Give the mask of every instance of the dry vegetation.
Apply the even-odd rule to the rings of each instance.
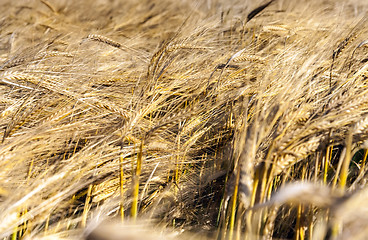
[[[0,4],[0,117],[1,136],[0,155],[0,233],[1,239],[197,239],[365,239],[368,233],[368,190],[365,185],[368,178],[367,156],[368,152],[368,60],[367,56],[368,36],[368,2],[363,0],[277,0],[273,1],[201,0],[58,1],[54,0],[2,0]]]

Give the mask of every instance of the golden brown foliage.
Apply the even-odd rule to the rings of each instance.
[[[358,0],[301,0],[249,1],[193,0],[61,1],[47,0],[17,1],[5,0],[0,2],[0,77],[0,125],[1,129],[0,164],[0,239],[108,239],[133,237],[126,231],[136,231],[142,237],[137,229],[146,228],[156,232],[151,237],[192,239],[277,239],[365,239],[368,223],[366,206],[368,98],[366,48],[368,39],[367,2]],[[105,223],[112,220],[114,224],[110,227]],[[107,235],[116,229],[116,234]]]

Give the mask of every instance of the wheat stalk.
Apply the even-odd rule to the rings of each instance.
[[[123,46],[118,42],[104,36],[95,34],[91,34],[87,36],[87,38],[95,41],[104,43],[111,46],[118,48],[120,48]]]

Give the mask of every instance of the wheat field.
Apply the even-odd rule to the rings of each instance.
[[[365,239],[368,234],[368,169],[367,165],[368,147],[368,2],[363,0],[124,0],[59,0],[0,0],[0,13],[0,239],[74,239],[97,240],[164,239],[199,239],[233,240],[272,239],[319,240]]]

